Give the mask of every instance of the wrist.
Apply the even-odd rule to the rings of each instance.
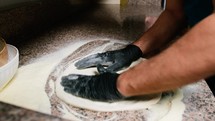
[[[125,79],[124,79],[122,75],[119,75],[118,79],[116,81],[116,87],[119,93],[125,97],[129,97],[133,95],[130,94],[130,92],[127,87],[128,85],[128,84]]]
[[[128,49],[128,51],[130,55],[131,56],[135,56],[133,58],[137,60],[138,59],[141,57],[143,57],[143,53],[141,49],[137,46],[133,44],[131,44],[127,46],[126,49],[127,51]]]
[[[135,45],[141,49],[142,53],[146,54],[146,53],[150,52],[151,47],[150,46],[153,40],[150,38],[145,37],[145,33],[144,36],[141,37],[141,38],[131,44]]]

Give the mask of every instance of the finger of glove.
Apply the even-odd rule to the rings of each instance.
[[[90,99],[94,99],[94,96],[93,98],[92,93],[89,89],[89,88],[84,87],[80,88],[75,88],[65,87],[64,90],[66,92],[73,95],[84,98]]]
[[[117,63],[112,64],[114,65],[109,66],[106,70],[106,71],[111,72],[115,72],[119,71],[125,67],[126,66],[121,65],[123,64]]]
[[[111,58],[112,57],[107,56],[110,54],[106,53],[101,53],[97,54],[91,55],[75,63],[75,66],[79,69],[83,69],[91,67],[96,66],[99,64],[106,66],[108,66],[112,64],[113,62]]]
[[[82,75],[75,74],[71,74],[67,76],[63,76],[61,79],[62,81],[61,80],[61,85],[65,87],[70,87],[74,85],[76,85],[76,83],[77,83],[82,80],[84,80],[82,79],[86,76]]]
[[[97,69],[100,75],[101,74],[109,72],[108,71],[108,70],[104,68],[101,64],[99,64],[97,65]]]
[[[62,80],[61,84],[64,88],[64,91],[73,95],[74,95],[82,97],[86,97],[87,93],[88,91],[89,93],[89,88],[87,88],[88,84],[87,86],[89,80],[89,76],[82,75],[70,74],[70,75],[63,77],[62,76]]]
[[[88,96],[88,92],[90,92],[88,88],[86,87],[84,87],[80,86],[80,83],[78,87],[77,85],[74,87],[64,87],[64,91],[73,95],[81,97],[87,97]]]
[[[76,96],[80,96],[79,92],[81,91],[78,90],[73,88],[65,87],[64,90],[66,92]]]

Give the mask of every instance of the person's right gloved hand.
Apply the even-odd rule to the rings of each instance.
[[[97,54],[91,55],[81,60],[76,63],[75,62],[75,66],[79,69],[83,69],[91,67],[94,67],[100,64],[100,65],[107,66],[107,70],[111,72],[115,72],[120,70],[126,67],[130,66],[130,64],[134,61],[135,61],[141,57],[142,57],[142,52],[140,48],[135,45],[128,45],[128,46],[122,49],[113,51],[108,51],[103,53],[99,53]]]

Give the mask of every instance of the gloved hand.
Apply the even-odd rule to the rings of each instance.
[[[120,74],[108,72],[107,70],[102,67],[102,65],[98,65],[97,68],[100,74],[98,75],[91,76],[75,74],[71,74],[67,76],[62,77],[62,81],[61,84],[64,88],[64,91],[71,94],[79,97],[86,98],[92,100],[102,101],[106,101],[110,102],[124,99],[125,97],[120,94],[117,89],[116,85],[116,81],[119,75]]]
[[[140,48],[134,45],[128,45],[126,48],[118,50],[112,51],[108,51],[103,53],[99,53],[97,54],[91,55],[81,60],[74,64],[78,69],[82,69],[90,67],[97,66],[99,64],[104,65],[102,66],[107,66],[107,70],[109,70],[111,72],[115,72],[120,70],[126,67],[130,66],[131,63],[136,60],[142,57],[142,52]]]

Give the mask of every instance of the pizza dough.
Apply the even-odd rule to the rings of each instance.
[[[67,47],[63,48],[58,51],[44,56],[26,65],[19,68],[17,73],[11,81],[0,93],[0,101],[29,109],[63,118],[77,121],[80,120],[94,120],[99,118],[107,120],[118,120],[138,118],[141,119],[145,119],[148,121],[162,120],[165,121],[169,120],[180,121],[182,120],[182,115],[185,108],[184,104],[181,100],[183,99],[183,95],[182,91],[178,90],[171,94],[166,96],[158,94],[156,95],[151,95],[142,97],[143,101],[139,99],[135,101],[128,100],[119,102],[112,103],[96,102],[89,100],[76,97],[63,91],[63,87],[59,84],[61,80],[59,79],[63,76],[72,73],[77,73],[84,74],[93,75],[98,72],[96,69],[90,70],[90,74],[88,70],[77,70],[74,66],[75,61],[88,55],[99,52],[108,50],[111,48],[119,49],[118,45],[122,45],[118,43],[113,43],[109,41],[103,40],[93,41],[87,42],[80,41],[77,43],[73,43]],[[83,110],[77,107],[85,108]]]
[[[91,68],[80,70],[77,69],[74,65],[74,63],[70,65],[58,79],[56,83],[56,93],[59,98],[69,104],[82,108],[97,111],[116,111],[131,110],[135,110],[148,108],[152,105],[157,103],[160,99],[161,98],[161,94],[148,95],[146,96],[138,97],[137,99],[133,99],[120,101],[109,103],[111,102],[104,102],[94,101],[78,97],[68,93],[63,90],[63,85],[62,87],[60,83],[61,81],[61,77],[72,73],[73,74],[93,75],[94,75],[97,73],[98,73],[96,68]],[[144,59],[139,59],[139,60],[131,64],[133,65],[129,66],[131,67],[142,61]],[[118,72],[120,73],[124,71],[126,71],[125,70]]]

